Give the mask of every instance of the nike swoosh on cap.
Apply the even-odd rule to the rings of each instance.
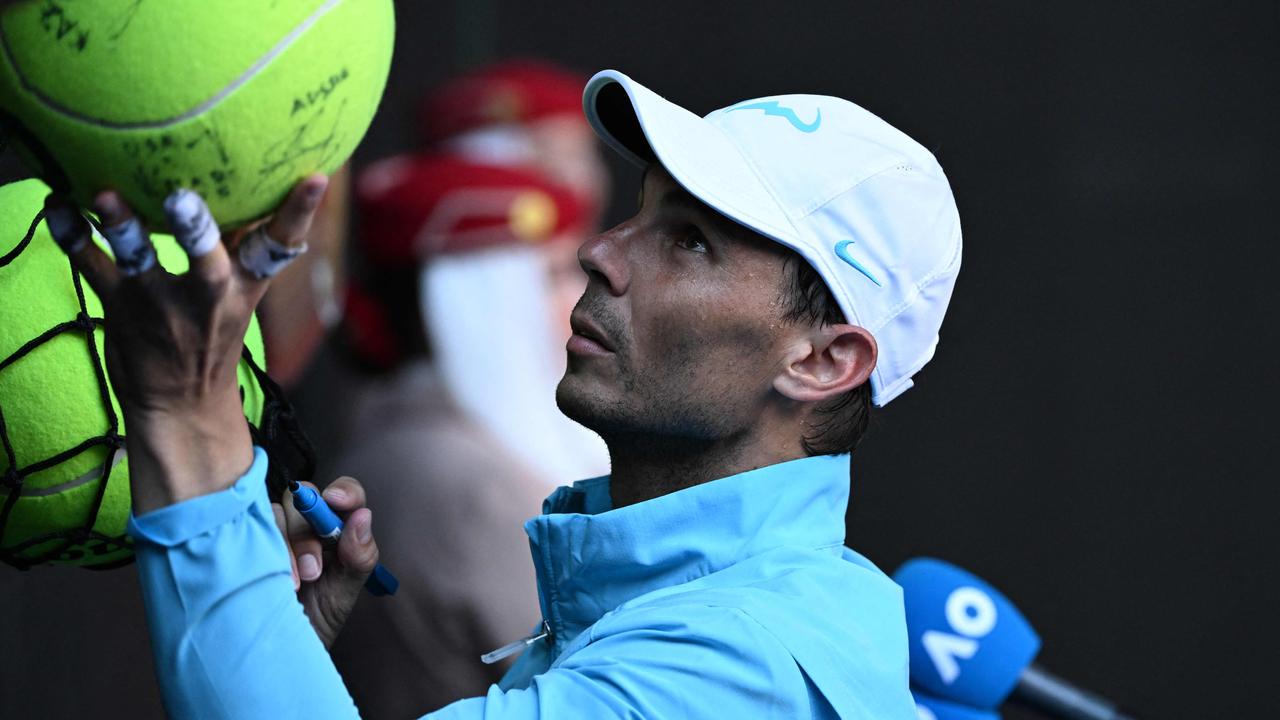
[[[860,262],[853,258],[848,249],[855,242],[851,240],[844,240],[836,243],[834,247],[835,254],[842,260],[869,279],[879,287],[883,287],[879,280],[874,277]]]

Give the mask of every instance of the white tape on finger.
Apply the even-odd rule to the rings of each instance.
[[[213,251],[221,241],[221,234],[207,206],[199,194],[187,189],[179,189],[165,199],[164,208],[176,240],[192,258],[202,257]]]
[[[103,233],[115,256],[116,263],[123,276],[134,276],[150,270],[156,263],[155,251],[138,218],[130,218],[114,226],[103,228]]]
[[[65,205],[50,208],[47,212],[45,218],[50,234],[64,252],[71,254],[78,252],[86,245],[90,238],[90,223],[74,209]]]
[[[296,246],[287,246],[270,237],[263,226],[248,235],[240,245],[238,255],[240,263],[245,270],[258,279],[271,278],[308,249],[306,243]]]

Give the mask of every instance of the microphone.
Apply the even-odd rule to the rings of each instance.
[[[909,665],[912,685],[941,700],[981,709],[994,709],[1006,698],[1061,720],[1134,720],[1113,703],[1097,695],[1078,688],[1032,664],[1040,648],[1040,638],[1017,608],[999,591],[967,571],[935,558],[916,558],[902,565],[892,577],[903,589],[910,650]]]
[[[972,708],[967,706],[942,700],[928,695],[913,687],[911,691],[916,704],[918,720],[1001,720],[1001,716],[995,711]]]

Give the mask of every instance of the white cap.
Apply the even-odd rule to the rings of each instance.
[[[918,143],[863,108],[840,98],[815,95],[777,95],[742,102],[700,117],[664,99],[620,72],[606,69],[592,77],[584,90],[584,110],[590,124],[606,143],[637,165],[659,162],[679,184],[698,199],[733,220],[796,251],[813,266],[833,294],[848,321],[870,331],[879,345],[879,360],[871,376],[872,402],[881,407],[913,385],[911,377],[932,358],[960,264],[962,241],[958,214],[948,181],[934,156]]]

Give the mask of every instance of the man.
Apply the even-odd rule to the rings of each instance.
[[[900,590],[869,562],[842,546],[849,457],[871,402],[884,404],[911,386],[911,376],[932,356],[961,257],[958,217],[946,178],[928,151],[859,107],[833,97],[793,95],[752,100],[697,118],[619,73],[607,71],[592,78],[583,97],[589,119],[609,145],[648,168],[637,216],[584,244],[579,255],[590,282],[574,315],[569,368],[557,394],[563,409],[604,436],[613,458],[613,475],[558,490],[527,526],[537,570],[543,622],[502,684],[432,715],[439,718],[622,717],[810,717],[913,718]],[[51,229],[105,298],[113,377],[128,419],[139,557],[160,677],[168,708],[174,715],[350,717],[355,712],[316,635],[332,637],[377,554],[362,493],[351,480],[333,484],[326,496],[349,520],[329,569],[303,598],[315,633],[293,602],[286,549],[276,536],[261,480],[266,461],[237,427],[229,362],[265,281],[302,232],[322,182],[308,179],[263,231],[233,243],[238,263],[191,220],[199,210],[175,200],[172,221],[181,243],[197,250],[191,273],[178,279],[132,265],[116,270],[59,202],[49,204]],[[139,231],[116,196],[107,193],[98,204],[118,256],[137,249]]]
[[[444,154],[402,158],[376,193],[366,186],[361,197],[362,232],[356,246],[362,257],[363,291],[351,296],[345,325],[348,345],[370,371],[361,379],[345,418],[352,429],[328,465],[360,479],[371,497],[396,500],[377,507],[384,559],[402,582],[394,602],[358,604],[331,653],[364,718],[405,718],[461,697],[483,693],[508,667],[479,661],[482,654],[526,632],[540,620],[535,579],[521,525],[562,478],[604,474],[608,465],[586,468],[599,438],[563,417],[555,405],[555,385],[562,373],[571,304],[553,313],[553,284],[576,284],[575,302],[586,278],[552,279],[543,261],[547,246],[579,246],[592,213],[576,194],[534,172],[471,162]],[[309,561],[303,582],[315,581],[321,566]],[[497,339],[490,328],[499,317],[509,328]]]

